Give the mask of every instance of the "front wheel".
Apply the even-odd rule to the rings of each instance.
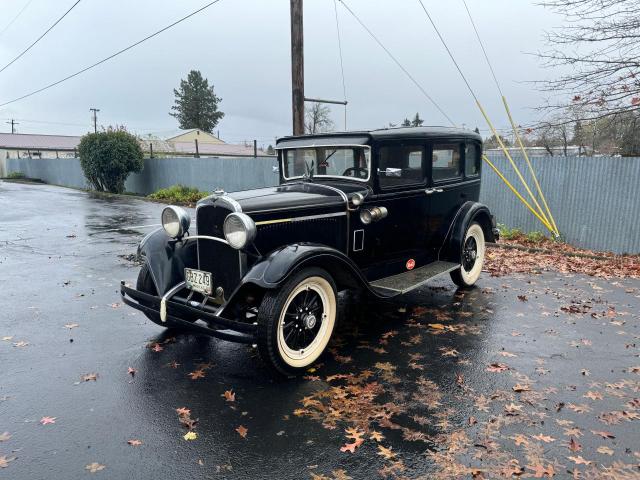
[[[451,272],[451,277],[454,283],[460,287],[464,288],[468,288],[474,285],[480,276],[483,267],[486,249],[483,229],[478,223],[474,222],[468,227],[462,247],[461,258],[461,267]]]
[[[271,369],[282,375],[289,377],[301,374],[321,356],[330,340],[336,322],[337,308],[336,286],[332,278],[325,270],[318,268],[307,268],[293,275],[280,289],[266,292],[259,309],[258,318],[258,347],[261,358]]]

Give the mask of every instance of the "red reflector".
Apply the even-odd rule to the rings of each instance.
[[[415,260],[413,259],[409,259],[406,263],[406,268],[407,270],[411,270],[414,269],[415,265]]]

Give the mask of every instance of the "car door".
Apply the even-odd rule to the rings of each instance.
[[[430,157],[429,184],[425,194],[429,199],[429,222],[427,242],[434,258],[438,260],[440,250],[458,211],[465,202],[472,199],[469,194],[469,190],[464,178],[463,171],[465,148],[465,143],[452,141],[435,141],[429,148]]]
[[[379,221],[364,225],[359,217],[352,220],[353,248],[352,257],[360,266],[370,280],[390,276],[427,263],[425,252],[428,205],[428,199],[424,192],[427,185],[426,166],[427,152],[423,143],[418,142],[393,143],[379,144],[375,150],[374,174],[377,179],[373,195],[369,195],[360,209],[383,207],[387,209],[387,216]]]

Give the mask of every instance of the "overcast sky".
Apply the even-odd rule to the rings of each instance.
[[[177,128],[177,121],[168,115],[173,101],[173,89],[191,68],[200,70],[214,86],[225,115],[218,128],[222,139],[233,143],[256,138],[262,145],[273,143],[275,137],[291,133],[289,0],[221,0],[218,4],[128,52],[88,72],[37,95],[0,108],[0,131],[9,131],[8,118],[19,119],[18,133],[84,134],[90,127],[90,106],[99,108],[99,125],[124,125],[135,133],[163,132]],[[207,3],[207,0],[84,0],[40,43],[0,75],[0,103],[16,98],[72,73],[132,43]],[[417,0],[345,0],[350,6],[459,126],[487,128],[466,88],[437,38]],[[540,117],[532,108],[544,100],[529,82],[555,74],[542,68],[538,59],[526,53],[543,49],[543,33],[561,24],[562,19],[530,0],[467,0],[517,121],[523,125]],[[446,120],[338,2],[348,106],[348,129],[379,128],[419,112],[427,125],[448,125]],[[307,97],[343,99],[333,0],[305,0],[305,88]],[[462,0],[423,0],[497,126],[506,126],[499,98],[465,12]],[[0,0],[0,57],[1,68],[49,27],[76,0]],[[343,107],[331,108],[336,127],[344,128]],[[6,25],[27,5],[22,14],[6,29]]]

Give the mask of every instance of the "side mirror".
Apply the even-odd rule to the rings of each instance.
[[[388,167],[384,170],[382,170],[378,169],[378,174],[383,174],[388,177],[402,177],[402,169],[398,168],[394,168]]]

